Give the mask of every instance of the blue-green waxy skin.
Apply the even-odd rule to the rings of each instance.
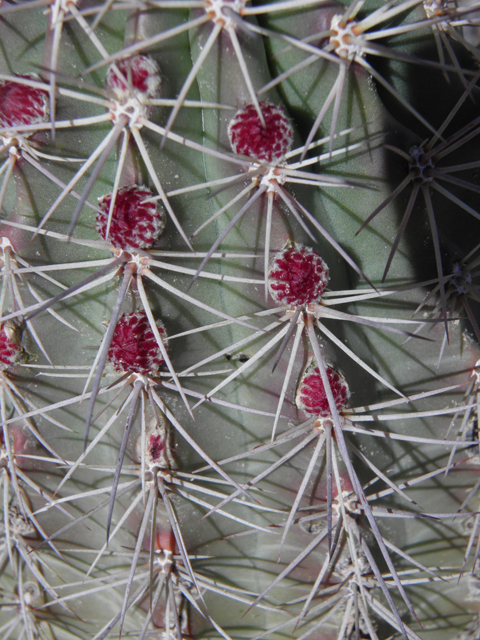
[[[153,171],[194,250],[202,254],[194,257],[170,217],[156,247],[161,254],[145,253],[139,272],[155,257],[171,268],[150,267],[177,295],[141,275],[153,315],[164,322],[172,365],[186,388],[191,393],[192,418],[167,374],[154,386],[179,428],[162,419],[157,426],[171,435],[157,475],[171,499],[167,504],[159,492],[153,523],[143,521],[154,483],[150,474],[122,494],[122,487],[141,476],[142,406],[134,414],[114,510],[108,549],[89,574],[90,565],[105,542],[109,496],[129,410],[122,407],[131,385],[119,396],[106,388],[122,376],[106,364],[88,442],[111,420],[114,425],[59,490],[59,483],[83,452],[88,398],[81,399],[88,373],[110,321],[123,274],[122,269],[92,289],[72,295],[52,307],[71,327],[45,311],[31,320],[52,362],[47,362],[29,327],[24,327],[22,344],[31,356],[29,362],[0,374],[3,438],[12,441],[0,458],[2,505],[0,592],[22,622],[8,630],[7,638],[104,638],[106,625],[123,610],[127,577],[130,598],[145,583],[145,594],[127,608],[121,631],[118,620],[107,637],[177,638],[310,638],[325,640],[355,637],[355,614],[361,619],[358,638],[402,638],[402,633],[373,572],[367,567],[364,593],[358,587],[360,576],[347,568],[358,538],[344,536],[304,619],[297,619],[321,570],[329,561],[327,539],[309,549],[327,521],[327,458],[321,454],[309,478],[282,549],[280,540],[325,424],[311,425],[312,441],[289,459],[278,463],[301,440],[293,439],[267,449],[277,409],[292,350],[292,339],[276,362],[280,343],[246,366],[275,335],[275,327],[259,333],[257,340],[234,345],[283,316],[283,310],[261,317],[275,306],[264,285],[267,194],[257,198],[192,284],[192,272],[247,199],[234,199],[251,181],[248,161],[233,154],[227,128],[236,111],[252,101],[226,21],[199,70],[171,129],[174,136],[162,141],[173,103],[154,106],[139,131],[152,165],[150,172],[132,139],[117,176],[123,138],[118,139],[92,187],[70,240],[67,235],[78,199],[69,193],[36,237],[33,231],[62,190],[45,173],[66,184],[112,129],[102,98],[112,99],[105,87],[106,64],[86,73],[104,57],[134,48],[157,61],[161,74],[161,99],[176,99],[215,27],[214,19],[190,29],[186,25],[207,15],[204,7],[177,2],[144,7],[112,3],[90,37],[81,22],[93,23],[97,9],[92,3],[77,3],[83,18],[70,14],[62,26],[57,65],[56,123],[72,120],[73,125],[38,134],[38,162],[45,172],[23,159],[16,163],[4,194],[1,235],[9,239],[17,256],[35,267],[19,285],[25,304],[34,304],[29,283],[46,299],[59,293],[60,287],[40,277],[41,267],[68,288],[100,268],[95,261],[113,259],[111,247],[96,231],[96,200],[112,191],[114,183],[147,185],[157,194]],[[317,331],[320,350],[327,362],[344,372],[351,396],[340,417],[349,454],[419,621],[410,613],[388,570],[365,513],[355,498],[351,517],[374,556],[411,639],[456,640],[476,613],[472,559],[462,568],[471,530],[467,514],[479,508],[475,490],[467,508],[461,506],[478,480],[476,450],[459,446],[449,473],[444,473],[452,446],[464,414],[460,414],[448,433],[454,407],[465,402],[463,395],[480,354],[470,326],[463,322],[461,300],[449,309],[447,341],[439,294],[426,298],[438,280],[424,203],[420,197],[385,279],[381,279],[410,194],[408,188],[357,235],[360,226],[409,173],[403,153],[429,136],[383,94],[355,61],[348,66],[331,159],[327,141],[306,157],[323,156],[304,170],[345,179],[356,185],[333,187],[286,183],[285,187],[339,243],[379,292],[371,288],[311,224],[312,239],[276,194],[273,200],[269,251],[273,254],[290,242],[312,246],[328,264],[331,279],[320,309],[359,315],[420,335],[410,336],[335,318],[321,321],[337,338],[337,345]],[[237,19],[234,28],[251,85],[258,96],[282,108],[293,127],[293,148],[301,148],[338,74],[338,64],[325,60],[300,69],[268,91],[261,91],[275,77],[302,62],[309,54],[255,26],[312,43],[342,5],[292,6]],[[36,73],[48,80],[54,34],[49,23],[52,9],[32,6],[0,14],[0,74]],[[476,245],[478,219],[441,199],[434,201],[446,270]],[[295,404],[296,388],[314,349],[303,332],[286,390],[275,437],[284,438],[308,417]],[[39,525],[37,532],[13,538],[5,530],[9,508],[24,490]],[[462,177],[474,186],[454,193],[474,210],[478,204],[477,145],[473,136],[451,161],[474,163]],[[428,90],[429,69],[397,79],[395,62],[386,65],[395,88],[412,101]],[[336,434],[331,446],[345,494],[353,488]],[[19,309],[3,263],[4,313]],[[171,574],[150,561],[151,552],[175,552]],[[475,106],[467,101],[445,136],[468,124]],[[225,474],[250,492],[204,516],[235,488]],[[457,77],[448,84],[441,72],[437,76],[453,103],[465,89]],[[120,311],[142,308],[138,286],[131,285]],[[17,597],[26,582],[40,584],[40,594],[33,604]],[[398,45],[408,55],[419,55],[424,45],[408,34]],[[396,22],[422,20],[422,3],[413,4]],[[182,564],[180,545],[190,556],[200,595]],[[315,138],[329,136],[333,110],[329,109]],[[151,605],[157,585],[164,579],[174,586]],[[449,386],[448,392],[403,402],[400,394],[416,396]],[[208,399],[203,397],[240,367],[241,373]],[[231,201],[231,206],[197,235],[196,229]],[[140,44],[176,28],[177,34],[142,48]],[[194,189],[196,185],[232,177],[232,184]],[[416,318],[429,324],[392,324],[395,319],[409,320],[423,302]],[[444,107],[432,105],[432,122],[439,127]],[[34,406],[45,408],[29,422],[20,415]],[[478,433],[473,412],[464,426],[468,435]],[[153,413],[147,397],[144,429],[149,430]],[[329,307],[334,292],[345,292],[344,303]],[[361,427],[392,434],[385,438],[358,432]],[[132,557],[141,534],[140,557],[132,574]],[[384,5],[365,2],[360,17]],[[222,313],[221,317],[194,305],[192,298]],[[22,401],[12,402],[7,390],[18,387]],[[251,605],[276,579],[277,583],[253,609]],[[74,187],[81,195],[92,169]],[[205,455],[225,470],[208,468]],[[364,622],[365,607],[370,608],[371,626]],[[78,119],[96,117],[100,122],[83,124]],[[477,403],[475,387],[466,401]],[[225,321],[225,314],[248,325]],[[356,362],[339,345],[355,353]],[[47,409],[66,400],[68,406]]]

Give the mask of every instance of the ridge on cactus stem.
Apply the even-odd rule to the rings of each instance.
[[[108,360],[113,364],[116,370],[130,374],[127,379],[125,385],[132,384],[133,388],[127,400],[130,405],[114,477],[107,519],[106,537],[108,543],[113,512],[118,485],[128,440],[140,397],[145,404],[146,389],[152,384],[152,379],[156,377],[165,361],[166,347],[166,335],[162,322],[156,321],[155,328],[151,327],[150,320],[145,312],[134,312],[129,314],[124,314],[116,321],[107,353]],[[156,414],[155,406],[150,399],[154,413]],[[159,337],[162,344],[162,349],[159,344]]]
[[[48,596],[53,599],[58,599],[58,590],[50,584],[48,575],[51,571],[50,560],[44,548],[38,548],[39,535],[45,539],[46,535],[41,525],[33,513],[27,494],[23,488],[16,488],[13,495],[9,495],[8,472],[2,470],[1,480],[4,485],[4,494],[3,505],[5,510],[1,529],[3,534],[0,546],[2,557],[12,558],[17,567],[17,586],[23,590],[26,576],[35,577],[42,589],[42,600]],[[23,593],[17,594],[20,599],[26,595],[25,607],[22,611],[20,616],[16,613],[11,629],[15,628],[21,619],[28,629],[40,622],[43,616],[38,617],[29,609],[28,605],[32,604],[27,594]],[[61,607],[68,614],[73,615],[70,607],[62,602]],[[54,552],[59,553],[53,544],[48,543]],[[35,604],[40,606],[41,602],[37,600]],[[28,477],[24,474],[23,479]]]
[[[300,445],[302,449],[316,439],[316,443],[287,519],[279,548],[279,558],[303,496],[322,452],[326,456],[325,472],[326,476],[327,526],[302,553],[301,557],[310,552],[326,539],[328,546],[328,555],[316,581],[316,585],[320,584],[328,566],[329,560],[335,553],[339,539],[339,524],[353,544],[355,540],[361,541],[361,537],[349,518],[350,509],[346,505],[336,457],[333,451],[333,442],[337,444],[339,452],[346,467],[353,491],[355,505],[360,506],[368,521],[374,538],[383,557],[391,573],[393,580],[410,612],[415,615],[411,604],[393,564],[389,549],[379,528],[373,511],[369,504],[351,460],[348,452],[339,414],[328,376],[327,368],[322,358],[318,360],[318,367],[326,394],[329,413],[329,418],[317,417],[310,432]],[[369,546],[365,542],[363,546],[367,555],[371,569],[377,577],[378,583],[388,603],[395,622],[394,626],[407,638],[407,633],[398,611]],[[298,564],[299,558],[295,558],[275,579],[256,600],[255,604],[261,601],[280,580],[284,577]],[[336,509],[344,515],[334,526],[333,509],[333,490],[332,475],[335,479],[335,489],[342,509]],[[335,440],[331,437],[334,428]],[[293,451],[298,452],[298,444]]]
[[[0,323],[0,415],[3,425],[3,432],[0,436],[0,440],[8,461],[10,479],[18,496],[19,488],[17,478],[19,471],[17,464],[14,460],[14,453],[20,454],[24,444],[27,450],[28,433],[54,457],[51,459],[61,463],[65,462],[62,458],[41,434],[32,420],[24,417],[28,413],[28,409],[37,409],[37,407],[18,384],[13,373],[18,366],[29,362],[31,357],[22,346],[22,327],[11,320]],[[14,425],[11,434],[5,424],[10,414],[7,410],[7,404],[12,405],[15,418],[22,426]],[[68,430],[67,426],[52,418],[51,423],[64,430]],[[15,443],[18,443],[18,451],[15,450]],[[12,436],[12,443],[9,441]]]
[[[171,427],[164,415],[157,415],[147,429],[145,418],[142,422],[142,431],[136,442],[137,461],[141,461],[141,478],[142,490],[132,503],[131,512],[143,496],[144,510],[139,534],[137,538],[127,582],[122,608],[106,629],[111,630],[112,626],[120,623],[120,635],[122,631],[126,613],[130,605],[130,594],[142,550],[145,545],[146,526],[151,520],[150,536],[151,542],[149,564],[153,575],[161,574],[161,581],[167,580],[169,596],[174,586],[170,581],[175,568],[174,553],[177,546],[186,571],[197,588],[192,567],[175,513],[175,508],[170,499],[170,483],[176,467],[171,449],[172,439],[170,432]],[[144,628],[148,628],[150,617],[157,608],[161,590],[157,589],[153,590],[153,585],[150,580],[148,584],[151,601]],[[177,607],[178,599],[173,597],[173,603],[167,595],[167,608],[173,604],[175,611],[174,619],[178,620],[180,611],[185,605]],[[88,573],[90,573],[105,551],[108,543],[108,537],[107,542],[101,549]],[[157,511],[165,512],[167,525],[157,521]],[[112,490],[116,492],[118,464]],[[167,615],[167,629],[171,628],[168,621],[171,616]],[[112,500],[110,501],[109,516],[110,521]],[[117,533],[118,525],[113,532],[112,537]],[[133,486],[138,485],[138,481],[134,481]],[[180,592],[180,601],[184,600]],[[152,450],[152,439],[155,443]],[[165,455],[159,454],[161,449]],[[101,638],[107,635],[102,633]]]
[[[112,84],[113,99],[109,100],[83,94],[70,92],[77,100],[99,104],[103,103],[106,113],[82,119],[78,126],[97,123],[111,122],[114,126],[68,183],[44,215],[38,229],[42,229],[61,203],[88,170],[93,167],[71,218],[69,234],[71,236],[92,189],[103,169],[117,142],[121,139],[121,149],[117,165],[114,194],[116,193],[128,150],[132,145],[137,148],[145,164],[149,176],[158,193],[167,212],[188,246],[193,250],[189,240],[185,235],[167,198],[158,176],[153,167],[149,153],[141,136],[140,131],[152,114],[154,103],[159,94],[160,81],[158,64],[144,56],[137,56],[131,60],[123,62],[123,67],[132,80],[132,69],[137,67],[142,79],[138,86],[147,87],[147,92],[139,92],[135,85],[130,86],[129,81],[114,62],[106,79]],[[55,129],[75,126],[75,120],[55,121]],[[106,53],[100,41],[95,36],[91,42],[104,59]],[[77,11],[76,16],[85,20]],[[8,131],[11,127],[4,127]]]
[[[144,426],[147,421],[147,408],[154,417],[157,424],[169,422],[205,461],[227,481],[247,496],[247,492],[215,463],[205,451],[199,446],[175,417],[158,394],[155,388],[159,382],[156,378],[166,358],[165,338],[163,325],[157,321],[154,331],[146,312],[134,312],[122,316],[116,324],[108,352],[108,358],[115,368],[126,373],[114,385],[107,388],[117,391],[131,387],[119,411],[115,413],[88,446],[86,446],[84,452],[70,468],[57,488],[57,493],[96,445],[128,407],[128,412],[110,494],[106,530],[107,544],[109,540],[114,507],[121,473],[128,442],[139,402],[141,403]],[[189,391],[180,387],[183,398]],[[91,401],[87,415],[91,415],[93,406]],[[171,524],[175,529],[175,536],[181,536],[176,530],[177,525]],[[159,347],[159,335],[162,342],[162,348]],[[169,387],[179,390],[176,384]],[[99,390],[95,389],[95,400]],[[142,461],[143,473],[145,468]]]
[[[102,268],[43,304],[24,309],[28,323],[36,315],[58,302],[73,295],[81,295],[113,279],[117,273],[117,268],[121,268],[122,278],[115,303],[113,307],[108,327],[95,359],[84,387],[85,394],[93,376],[92,389],[87,414],[85,444],[87,440],[96,399],[100,386],[104,368],[107,361],[109,349],[123,304],[128,292],[134,286],[147,317],[151,329],[176,386],[191,416],[192,415],[187,398],[166,350],[155,322],[143,281],[152,282],[168,293],[172,293],[179,298],[228,321],[250,328],[257,328],[252,324],[233,317],[214,308],[209,305],[186,294],[152,272],[151,267],[157,267],[167,271],[195,274],[194,270],[155,260],[145,251],[134,249],[128,251],[113,248],[114,259],[100,262]],[[224,278],[216,274],[202,273],[202,277],[235,282],[245,282],[258,283],[258,279],[247,279],[240,277],[228,276]],[[116,219],[112,221],[117,239],[123,243],[132,232],[127,225],[126,234]],[[143,203],[144,197],[147,193],[139,193],[142,203],[138,211],[143,218],[143,211],[157,211],[155,203]],[[113,208],[114,215],[120,214],[121,222],[124,212],[122,206]],[[19,316],[19,312],[7,315],[8,319]],[[128,206],[133,198],[127,197],[125,206]],[[162,226],[157,218],[156,227]],[[189,254],[189,257],[197,258],[196,254]],[[131,191],[127,189],[127,195],[132,196]],[[68,267],[76,268],[75,262]],[[140,236],[138,227],[134,232]],[[134,203],[139,198],[133,196]],[[78,267],[83,267],[85,263],[80,263]],[[112,208],[110,199],[108,207]]]
[[[337,557],[345,545],[345,536],[350,542],[350,550],[360,544],[369,561],[370,570],[379,578],[379,571],[365,538],[360,532],[359,525],[363,528],[362,517],[366,512],[373,518],[381,520],[394,514],[397,510],[385,511],[380,505],[376,507],[375,502],[390,494],[396,494],[418,509],[419,505],[405,491],[426,482],[434,476],[430,474],[409,479],[405,484],[397,484],[396,479],[383,474],[353,442],[348,441],[348,450],[385,482],[387,488],[381,492],[368,490],[369,482],[362,489],[368,508],[360,506],[359,489],[351,490],[359,479],[349,474],[351,483],[340,477],[335,454],[328,459],[328,449],[326,450],[327,462],[325,470],[327,489],[319,492],[320,504],[309,498],[309,515],[299,518],[309,523],[326,521],[309,545],[294,558],[257,599],[257,604],[305,559],[306,553],[311,554],[335,531],[335,546],[322,564],[318,563],[318,575],[299,617],[294,620],[297,624],[307,615],[309,605],[326,576],[326,572],[332,557]],[[275,447],[284,447],[294,439],[303,438],[298,444],[282,455],[279,462],[294,461],[301,451],[308,448],[314,439],[319,439],[306,470],[296,464],[299,474],[303,476],[292,510],[283,526],[284,532],[280,549],[300,510],[301,499],[306,494],[309,481],[332,426],[332,413],[340,411],[341,434],[354,433],[357,437],[361,434],[371,437],[403,439],[407,442],[410,438],[401,433],[383,432],[361,426],[363,421],[379,422],[393,417],[389,412],[394,406],[427,399],[426,394],[392,402],[380,403],[374,407],[343,408],[348,394],[343,376],[329,366],[325,367],[326,380],[335,382],[331,388],[334,405],[329,407],[325,397],[325,389],[317,365],[313,360],[308,365],[300,382],[297,394],[297,402],[304,411],[304,382],[313,377],[316,390],[320,389],[322,397],[316,408],[308,407],[308,414],[312,408],[312,415],[307,421],[287,430],[275,440],[232,458],[238,460],[251,456],[263,455],[266,451]],[[382,536],[382,541],[388,549],[404,558],[412,566],[435,577],[441,569],[432,570],[418,563],[414,556],[407,554]],[[380,615],[390,625],[400,631],[399,621],[384,607]],[[278,461],[249,482],[252,486],[280,467]],[[457,517],[461,514],[432,514],[428,516],[443,519]],[[430,396],[447,394],[452,387],[434,390]],[[439,438],[436,442],[454,448],[458,443]],[[333,473],[335,481],[329,501],[329,479]],[[424,517],[422,512],[412,511],[408,517],[415,518]],[[405,413],[399,411],[397,416],[400,426],[405,419]],[[434,475],[438,477],[444,473],[448,467],[443,467],[436,470]],[[383,574],[382,580],[389,581],[396,578],[389,574]],[[378,614],[380,609],[369,600],[372,610]],[[459,412],[465,411],[466,405],[458,408]],[[410,412],[407,419],[416,419]],[[408,638],[412,631],[407,626]],[[468,443],[462,443],[462,447],[469,447]],[[306,392],[311,395],[311,385]],[[456,412],[453,406],[449,412]],[[427,439],[433,445],[436,441]],[[219,504],[224,507],[226,500]],[[230,497],[239,495],[237,491]],[[335,386],[340,380],[340,387]],[[337,518],[341,513],[344,518]]]
[[[278,158],[273,148],[262,147],[265,132],[251,149],[251,160],[245,160],[244,169],[246,173],[247,186],[226,205],[217,211],[193,233],[193,238],[226,211],[240,199],[254,192],[234,216],[215,241],[198,269],[195,278],[199,275],[211,256],[256,201],[266,195],[267,199],[266,209],[264,260],[265,288],[267,291],[267,274],[271,243],[271,232],[273,221],[273,202],[276,197],[286,206],[288,211],[314,242],[315,238],[304,219],[334,248],[363,279],[368,280],[356,263],[318,220],[303,206],[299,200],[286,189],[285,185],[305,184],[314,187],[327,187],[350,188],[358,187],[369,188],[360,181],[350,180],[324,173],[318,174],[302,170],[327,158],[325,154],[297,162],[292,160],[302,152],[303,146],[292,151],[288,151],[288,146],[283,141],[279,146]],[[275,109],[276,116],[275,121],[266,123],[273,129],[273,139],[277,145],[277,137],[283,140],[288,122],[280,117],[279,111]],[[242,120],[238,120],[238,114],[230,121],[229,130],[235,129],[236,136],[230,135],[233,151],[237,145],[238,135],[244,124]],[[337,149],[335,155],[347,154],[364,146],[365,141],[360,138],[357,142],[349,143],[346,147]],[[236,158],[221,153],[226,162],[239,162]],[[327,138],[311,144],[310,148],[315,148],[329,139]],[[269,103],[262,103],[261,108],[270,112],[271,108]],[[251,113],[252,105],[247,105],[241,112]],[[249,129],[250,125],[248,121],[247,131],[242,134],[247,140],[250,135]],[[237,183],[237,176],[233,176],[230,180],[232,186]],[[254,157],[257,153],[267,156],[265,160]],[[348,130],[341,133],[347,135],[353,132]],[[280,130],[276,130],[280,121]],[[248,150],[248,144],[243,150]],[[200,184],[199,189],[205,186]]]
[[[161,145],[161,149],[182,107],[189,92],[194,84],[202,64],[206,63],[209,55],[225,33],[230,41],[242,76],[250,98],[261,122],[265,127],[265,121],[248,67],[245,57],[245,45],[241,36],[267,33],[275,38],[275,33],[258,27],[253,21],[244,18],[264,13],[272,13],[288,11],[290,7],[288,3],[281,2],[255,6],[249,6],[246,0],[201,0],[194,7],[193,17],[185,22],[180,28],[176,27],[172,28],[124,48],[122,52],[107,57],[104,61],[90,66],[86,72],[90,72],[109,62],[113,62],[125,56],[131,56],[141,51],[143,52],[184,32],[199,30],[211,22],[211,29],[201,55],[189,73],[176,99],[165,128],[165,132]],[[298,9],[311,6],[324,4],[326,0],[299,0],[296,4]],[[164,7],[175,9],[175,5]]]
[[[150,554],[148,559],[155,576],[160,576],[168,583],[168,591],[175,590],[179,595],[165,604],[166,612],[163,617],[171,620],[172,612],[168,607],[175,607],[177,616],[182,609],[185,622],[188,615],[185,605],[193,590],[202,610],[206,608],[203,594],[211,590],[203,575],[194,570],[195,556],[190,556],[181,530],[177,513],[178,507],[178,494],[194,503],[207,507],[212,505],[188,491],[190,487],[205,494],[205,498],[210,495],[223,496],[223,493],[192,485],[199,477],[190,474],[182,473],[177,476],[177,463],[173,458],[171,426],[163,416],[159,416],[147,427],[142,423],[142,432],[136,441],[136,462],[141,461],[141,470],[136,467],[136,474],[142,474],[142,488],[133,501],[129,511],[136,507],[143,495],[142,521],[128,577],[122,610],[115,618],[115,625],[119,622],[121,629],[127,610],[131,605],[129,596],[141,561],[148,531],[150,536]],[[187,580],[191,585],[189,589],[190,595],[185,600],[185,590],[179,587],[179,581]],[[150,606],[150,612],[155,611],[161,592],[159,588]],[[256,526],[241,518],[234,518],[240,523],[249,526]],[[160,523],[158,519],[158,512],[162,512],[166,520]],[[144,592],[149,587],[154,592],[152,583],[141,588]],[[131,489],[138,488],[138,480],[131,483]],[[105,544],[95,561],[95,563],[106,549]],[[206,612],[207,617],[218,630],[217,625]],[[147,615],[144,629],[150,620]],[[112,538],[118,530],[118,525],[112,534]],[[155,442],[152,456],[152,441]],[[221,515],[231,516],[220,511]],[[178,556],[174,553],[178,548]],[[144,526],[151,523],[151,527]],[[162,452],[159,456],[159,448]],[[170,628],[167,622],[166,628]]]
[[[280,296],[277,303],[277,292],[274,288],[272,296],[277,305],[268,311],[266,315],[265,311],[253,315],[259,317],[281,313],[281,318],[263,327],[263,335],[269,338],[249,359],[212,389],[195,405],[194,409],[253,366],[279,345],[278,351],[273,364],[275,370],[288,344],[293,341],[284,379],[280,392],[272,434],[273,439],[292,376],[302,339],[306,339],[317,360],[321,357],[321,348],[317,337],[316,328],[330,342],[335,345],[372,377],[400,396],[405,395],[371,367],[337,337],[322,321],[329,319],[345,322],[351,322],[368,327],[411,337],[416,335],[392,326],[391,323],[421,325],[421,321],[365,317],[340,311],[333,308],[336,303],[336,292],[324,302],[318,292],[325,289],[329,272],[328,267],[318,254],[311,249],[297,244],[273,257],[269,272],[272,282],[269,288],[278,287],[278,270],[282,274],[284,270],[293,273],[293,267],[283,268],[282,259],[286,254],[289,259],[302,257],[294,267],[298,267],[297,280],[313,278],[308,287],[302,289],[292,303]],[[256,343],[262,336],[262,329],[232,345],[229,351],[234,351],[251,343]],[[218,357],[224,355],[225,351],[220,351],[182,372],[186,374]],[[362,299],[381,297],[381,292],[375,291]],[[344,292],[338,292],[338,304],[345,304]],[[316,296],[313,302],[308,302],[313,290]],[[354,304],[356,296],[352,296],[348,301]],[[316,268],[312,274],[312,262]],[[271,339],[268,334],[276,333]]]
[[[22,268],[27,271],[37,272],[40,278],[53,284],[58,288],[65,289],[64,285],[41,271],[37,271],[27,262],[20,257],[15,251],[11,242],[6,236],[0,237],[0,275],[2,278],[2,293],[9,289],[13,294],[13,307],[22,311],[26,309],[20,289],[20,284],[26,284],[28,290],[30,295],[39,302],[43,302],[43,298],[34,285],[26,279],[26,274],[22,273]],[[48,361],[53,364],[33,324],[29,319],[26,319],[26,325],[30,333],[38,346]],[[51,316],[72,330],[76,331],[75,327],[53,310],[48,309]],[[5,300],[5,293],[3,293],[1,298],[0,307],[0,314],[2,318],[10,314],[6,313],[4,308]],[[21,313],[15,317],[15,322],[22,322],[24,318]]]

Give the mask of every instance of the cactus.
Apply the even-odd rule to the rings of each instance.
[[[0,3],[0,205],[1,209],[0,464],[2,494],[0,635],[5,639],[244,638],[460,640],[479,637],[478,590],[480,545],[478,427],[480,340],[477,287],[479,204],[477,7],[444,0],[258,0],[32,1]]]

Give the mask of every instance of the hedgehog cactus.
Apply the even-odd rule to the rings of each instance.
[[[12,1],[0,1],[1,254],[0,333],[0,475],[2,487],[0,636],[5,639],[244,638],[459,640],[480,637],[478,597],[480,543],[478,274],[480,213],[477,25],[480,6],[440,0],[343,0],[282,0]]]

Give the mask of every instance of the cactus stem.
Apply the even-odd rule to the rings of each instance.
[[[334,104],[332,118],[330,129],[330,134],[329,153],[331,158],[333,153],[333,146],[340,109],[340,105],[347,72],[347,67],[343,65],[339,67],[339,69],[337,77],[323,105],[318,114],[306,140],[305,147],[300,157],[300,161],[304,160],[309,147],[333,101]]]
[[[130,431],[134,418],[140,393],[144,390],[144,383],[141,379],[137,379],[133,385],[133,391],[130,400],[130,406],[125,427],[119,452],[117,464],[113,481],[108,510],[106,529],[106,541],[108,545],[110,534],[110,530],[113,513],[120,475],[126,450],[127,443]]]
[[[205,59],[210,52],[218,36],[222,30],[223,26],[219,21],[214,26],[206,42],[203,47],[202,51],[189,73],[177,98],[176,106],[172,109],[165,127],[165,132],[160,145],[160,151],[162,151],[164,144],[182,105],[184,100],[194,81]]]
[[[169,357],[163,340],[159,333],[157,326],[146,295],[141,276],[137,274],[136,283],[137,281],[137,288],[140,295],[143,306],[149,322],[150,327],[155,337],[157,344],[160,349],[163,358],[171,374],[178,391],[192,420],[195,420],[191,409],[183,389],[173,366]]]
[[[123,120],[119,120],[115,127],[111,130],[100,144],[67,185],[44,216],[39,224],[38,228],[42,229],[56,209],[66,196],[94,162],[98,161],[96,167],[96,176],[97,178],[111,150],[122,131],[124,124]],[[74,227],[80,213],[94,183],[90,178],[82,194],[80,202],[76,209],[75,215],[72,216],[72,220],[71,227]]]
[[[88,407],[85,425],[85,431],[84,448],[86,448],[92,418],[96,399],[100,386],[104,368],[107,361],[109,350],[121,311],[121,307],[131,283],[136,267],[134,263],[130,263],[125,266],[122,280],[111,315],[108,327],[92,367],[84,389],[83,395],[85,395],[92,375],[96,371]]]
[[[209,16],[203,15],[197,18],[192,19],[178,26],[166,30],[159,33],[154,37],[142,40],[122,49],[118,52],[90,66],[84,70],[82,75],[86,75],[106,65],[121,59],[132,56],[138,53],[146,51],[147,49],[167,40],[190,30],[194,30],[209,21]]]
[[[283,200],[294,217],[314,241],[314,237],[301,218],[301,213],[349,263],[362,278],[368,280],[361,270],[317,220],[292,196],[283,187],[283,182],[305,184],[313,186],[334,187],[352,187],[365,186],[358,183],[325,174],[319,175],[300,171],[303,164],[310,164],[313,160],[295,163],[294,168],[285,163],[274,161],[260,164],[251,161],[246,163],[252,183],[248,185],[228,203],[215,213],[194,232],[193,236],[197,235],[201,230],[253,189],[258,189],[240,209],[221,233],[211,247],[208,254],[213,254],[224,239],[237,224],[245,213],[262,194],[267,192],[267,221],[265,239],[265,261],[269,260],[270,234],[271,224],[268,212],[273,201],[273,193]],[[192,285],[210,258],[207,254],[198,269]],[[238,123],[236,117],[232,128],[235,132]],[[347,151],[349,147],[340,151],[342,153]],[[225,160],[229,161],[229,156],[225,156]]]
[[[68,232],[68,236],[71,237],[76,226],[81,212],[87,199],[105,164],[118,139],[123,132],[128,120],[126,116],[120,116],[110,134],[103,141],[78,173],[75,181],[77,181],[89,165],[96,161],[96,164],[92,171],[82,192],[81,197],[73,213]],[[41,221],[39,228],[42,228],[53,212],[52,208]]]
[[[472,42],[479,32],[479,6],[457,8],[447,0],[231,0],[67,0],[0,0],[0,122],[0,333],[6,332],[0,375],[0,594],[4,600],[0,633],[10,638],[201,640],[393,638],[451,640],[479,631],[477,570],[480,562],[478,383],[480,329],[478,140],[480,117],[475,112],[479,54]],[[274,278],[267,268],[283,249],[304,249],[308,243],[331,267],[319,262],[311,273],[286,263]],[[334,367],[343,368],[355,399],[345,407],[348,396]],[[142,317],[117,340],[125,317]],[[135,202],[123,197],[130,188],[142,191]],[[232,133],[244,116],[241,142]],[[171,234],[159,238],[166,218]]]
[[[144,268],[142,271],[141,275],[146,277],[157,284],[162,288],[178,296],[182,299],[192,304],[197,307],[205,310],[212,314],[225,319],[236,324],[252,329],[257,329],[254,325],[246,322],[240,318],[235,318],[212,307],[182,292],[177,288],[170,285],[165,281],[152,273],[150,269]]]
[[[326,337],[355,362],[383,385],[402,397],[405,397],[403,393],[397,389],[370,367],[340,340],[321,322],[322,318],[353,322],[366,326],[412,337],[416,335],[395,327],[391,327],[384,323],[385,319],[376,319],[343,313],[323,305],[311,303],[305,306],[300,304],[301,313],[296,315],[297,307],[277,307],[278,312],[285,312],[284,316],[276,322],[266,327],[265,331],[271,332],[273,329],[282,327],[275,336],[259,349],[257,353],[222,381],[196,404],[194,409],[205,401],[210,399],[215,393],[242,374],[245,370],[251,367],[288,334],[291,335],[292,318],[298,318],[297,322],[302,326],[305,332],[310,318],[314,320],[315,325]],[[259,335],[257,331],[249,338],[234,346],[234,348],[256,340]],[[421,321],[411,320],[395,320],[392,322],[422,324]],[[311,340],[313,335],[318,347],[318,340],[315,333],[309,332],[310,347],[314,348]],[[195,366],[206,364],[207,360],[205,360]],[[223,352],[218,352],[215,357],[219,357]],[[388,323],[393,321],[389,318]],[[277,408],[277,412],[281,410]]]
[[[162,200],[163,204],[188,248],[194,251],[193,247],[182,228],[169,202],[161,184],[157,174],[153,166],[149,155],[142,138],[137,128],[133,127],[132,126],[131,131],[137,145],[137,147],[148,171],[150,177]]]
[[[150,393],[155,403],[166,417],[173,425],[180,434],[201,457],[228,482],[237,489],[250,500],[252,499],[248,492],[234,480],[215,462],[209,456],[192,438],[185,429],[178,421],[170,411],[161,398],[157,394],[154,389],[150,389]]]

